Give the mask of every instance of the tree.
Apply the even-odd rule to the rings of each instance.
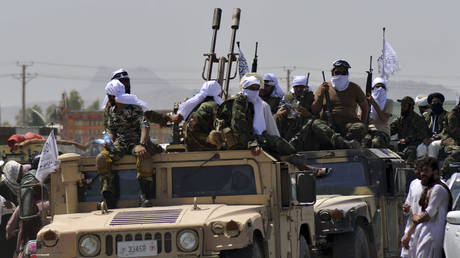
[[[53,104],[46,109],[46,118],[48,122],[57,123],[59,123],[62,119],[61,112],[60,114],[60,109],[57,105]]]
[[[26,120],[24,124],[24,125],[29,126],[45,126],[46,124],[46,120],[45,116],[43,116],[41,107],[37,105],[35,105],[31,108],[27,108],[26,111]],[[22,108],[17,115],[16,114],[15,118],[17,124],[22,124]]]
[[[86,108],[87,111],[96,111],[101,109],[100,107],[100,103],[99,99],[96,99],[91,105]]]
[[[74,89],[70,91],[69,95],[66,96],[66,104],[68,109],[74,111],[79,111],[83,109],[84,102],[80,95],[78,91]],[[59,104],[59,106],[63,106],[62,99]]]

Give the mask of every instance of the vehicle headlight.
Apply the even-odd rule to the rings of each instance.
[[[92,257],[98,255],[100,251],[100,241],[99,237],[95,235],[89,234],[90,235],[85,235],[80,238],[79,245],[79,250],[81,255],[85,257]]]
[[[191,252],[195,250],[198,246],[198,236],[196,232],[191,230],[184,230],[179,233],[177,239],[177,245],[179,249],[185,252]]]

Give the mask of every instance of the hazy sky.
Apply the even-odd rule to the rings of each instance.
[[[320,69],[328,70],[335,59],[342,58],[351,62],[353,76],[364,76],[363,72],[368,69],[368,61],[370,54],[376,59],[381,54],[383,25],[387,28],[387,39],[399,55],[402,70],[393,76],[391,80],[414,80],[440,84],[459,89],[460,34],[458,27],[458,13],[460,1],[396,0],[374,1],[366,0],[306,1],[234,1],[175,1],[169,0],[121,1],[109,0],[62,1],[31,1],[3,1],[0,11],[0,82],[2,89],[0,101],[2,106],[20,105],[20,82],[11,77],[10,73],[19,73],[16,61],[35,61],[34,65],[27,70],[32,73],[38,73],[38,77],[28,84],[27,99],[32,102],[58,100],[63,90],[88,88],[98,66],[135,68],[144,67],[151,69],[158,76],[174,84],[191,88],[198,88],[202,85],[201,72],[203,61],[203,53],[209,51],[213,8],[218,7],[223,9],[222,21],[217,48],[218,55],[226,55],[229,48],[231,15],[234,7],[242,8],[240,28],[237,36],[248,59],[252,59],[254,44],[259,41],[259,72],[273,72],[280,76],[286,76],[282,66],[297,66],[293,74],[305,74],[310,71],[313,85],[321,81]],[[104,94],[103,90],[105,78],[101,78],[101,99]],[[67,64],[79,66],[49,65],[51,64]],[[152,80],[152,87],[161,87]],[[156,96],[142,96],[147,99]]]

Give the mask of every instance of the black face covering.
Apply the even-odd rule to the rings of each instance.
[[[438,114],[439,114],[443,111],[443,107],[442,103],[433,103],[435,104],[431,104],[431,108],[433,112],[433,113]]]

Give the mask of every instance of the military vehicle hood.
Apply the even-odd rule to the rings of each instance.
[[[315,212],[322,210],[333,210],[337,209],[346,212],[353,208],[355,209],[363,207],[369,205],[370,199],[374,197],[371,195],[351,195],[346,196],[340,195],[318,195],[317,200],[314,206]]]

